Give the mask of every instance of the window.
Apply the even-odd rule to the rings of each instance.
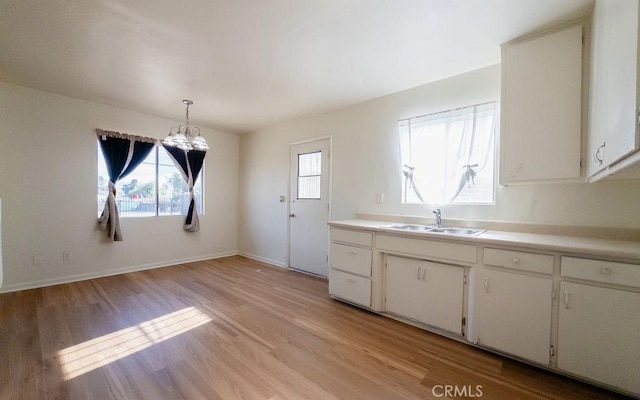
[[[321,184],[321,152],[312,152],[314,153],[300,154],[298,156],[297,199],[321,199],[321,194],[320,190]]]
[[[131,173],[117,182],[116,187],[116,202],[121,217],[142,217],[172,215],[186,215],[189,207],[189,193],[187,184],[166,151],[162,146],[156,146],[142,163]],[[98,216],[102,213],[108,193],[108,186],[109,178],[102,152],[98,143]],[[194,186],[195,202],[197,213],[202,215],[203,194],[202,171]]]
[[[403,188],[402,199],[404,204],[425,204],[436,207],[451,204],[492,204],[494,197],[495,127],[497,103],[493,102],[402,120],[398,122],[401,150],[401,157],[403,176]]]

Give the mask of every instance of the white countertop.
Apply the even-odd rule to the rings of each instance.
[[[611,240],[545,234],[489,230],[477,236],[461,236],[431,232],[399,230],[388,228],[399,223],[398,222],[380,221],[360,219],[331,221],[329,226],[353,229],[357,229],[408,237],[487,245],[502,245],[541,250],[559,251],[576,255],[615,258],[640,263],[640,242],[631,241]]]

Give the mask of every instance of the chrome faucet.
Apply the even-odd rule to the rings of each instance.
[[[442,226],[441,210],[436,208],[436,210],[432,212],[435,214],[437,228],[441,228]]]

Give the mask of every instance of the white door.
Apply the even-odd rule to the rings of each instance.
[[[552,280],[548,278],[536,277],[486,269],[481,277],[482,286],[478,292],[475,320],[475,327],[479,343],[544,365],[549,364],[552,311]]]
[[[640,386],[640,319],[637,314],[640,309],[640,293],[630,292],[561,281],[558,348],[558,368],[638,394]]]
[[[422,279],[425,283],[424,302],[424,306],[421,308],[420,321],[433,326],[453,332],[459,335],[462,334],[462,323],[464,291],[464,268],[425,261],[423,264]]]
[[[329,233],[327,224],[329,216],[329,185],[330,168],[329,157],[330,143],[328,138],[316,141],[291,145],[290,154],[290,163],[291,179],[289,231],[290,236],[289,267],[295,269],[327,277],[328,265],[328,251]]]

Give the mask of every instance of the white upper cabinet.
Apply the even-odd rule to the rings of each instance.
[[[617,172],[628,166],[629,162],[620,162],[639,150],[640,142],[638,127],[638,107],[640,103],[638,95],[638,38],[639,2],[635,0],[597,0],[595,4],[592,23],[590,92],[588,150],[588,175],[595,180]]]
[[[532,182],[571,181],[581,178],[581,166],[582,54],[583,36],[582,25],[567,28],[532,38],[502,45],[502,68],[501,131],[500,152],[501,156],[500,179],[501,184]]]

